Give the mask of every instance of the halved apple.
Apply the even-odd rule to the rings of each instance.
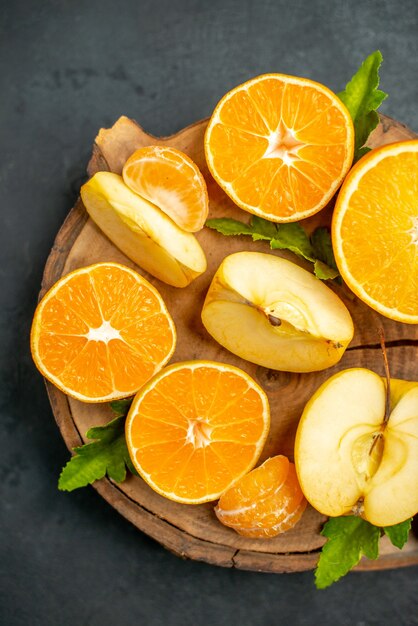
[[[130,190],[125,184],[121,176],[110,172],[97,172],[81,189],[81,198],[90,216],[103,232],[121,251],[138,265],[154,276],[174,287],[184,287],[206,270],[206,257],[196,238],[191,233],[187,233],[180,228],[166,215],[150,202]]]
[[[340,360],[354,333],[351,316],[343,303],[334,292],[309,272],[289,261],[271,254],[252,252],[239,252],[225,258],[216,272],[206,297],[202,312],[202,321],[208,332],[225,348],[244,359],[271,369],[295,372],[310,372],[324,369],[333,365]]]
[[[368,369],[356,368],[342,371],[333,376],[320,387],[305,407],[297,431],[295,445],[295,463],[300,484],[305,496],[312,506],[325,515],[338,516],[350,513],[357,513],[374,525],[384,527],[402,522],[418,512],[418,383],[392,379],[390,385],[390,415],[385,419],[386,384],[378,375]]]

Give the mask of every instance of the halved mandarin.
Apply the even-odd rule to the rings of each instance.
[[[279,74],[268,74],[259,76],[240,85],[225,95],[217,105],[207,127],[205,138],[206,163],[216,181],[240,208],[274,222],[291,222],[305,218],[317,212],[327,204],[336,192],[352,164],[354,147],[354,127],[348,110],[336,95],[326,87],[312,80]]]
[[[268,401],[265,393],[248,374],[238,368],[225,364],[208,361],[179,362],[162,370],[137,393],[126,420],[126,441],[133,464],[144,480],[158,493],[177,502],[195,504],[216,499],[238,479],[252,468],[258,460],[269,430],[270,418]]]
[[[129,268],[116,263],[99,263],[94,265],[76,270],[63,277],[44,295],[35,312],[31,332],[31,349],[35,364],[43,375],[65,393],[83,402],[102,402],[131,396],[161,368],[168,362],[175,348],[176,334],[174,323],[159,292],[146,280],[136,272]]]
[[[332,240],[335,257],[340,273],[350,289],[369,306],[388,318],[410,324],[418,324],[418,139],[387,145],[371,151],[357,162],[345,180],[337,199],[333,215],[332,228]]]
[[[169,216],[179,227],[189,232],[196,232],[203,227],[208,214],[208,196],[206,183],[197,165],[185,154],[177,149],[165,146],[148,146],[137,150],[129,157],[123,168],[123,178],[125,183],[129,188],[157,206]]]
[[[283,454],[267,459],[264,463],[241,478],[228,490],[221,497],[215,510],[218,519],[225,525],[232,528],[241,535],[253,538],[266,538],[273,537],[290,529],[299,521],[306,507],[307,503],[299,484],[296,473],[295,466]]]

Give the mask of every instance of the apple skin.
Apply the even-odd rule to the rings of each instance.
[[[369,522],[379,527],[390,526],[406,520],[418,512],[418,383],[394,379],[390,380],[390,394],[391,410],[389,420],[384,425],[386,389],[386,382],[372,371],[360,367],[341,371],[327,380],[315,393],[305,407],[297,429],[295,444],[295,463],[299,481],[304,495],[313,507],[323,514],[334,517],[349,514],[358,513]],[[378,438],[372,450],[373,440],[377,434]]]
[[[109,239],[129,258],[152,275],[170,285],[177,287],[185,287],[195,278],[204,272],[207,266],[205,255],[196,238],[190,233],[186,233],[158,208],[129,189],[125,184],[121,176],[110,172],[98,172],[88,182],[83,185],[80,192],[83,203],[89,215]]]
[[[202,311],[202,323],[215,340],[230,351],[244,359],[270,369],[294,372],[309,372],[321,370],[333,365],[339,361],[352,338],[354,330],[351,316],[343,303],[332,290],[306,270],[291,262],[275,255],[256,252],[238,252],[225,258],[217,270],[207,294]]]

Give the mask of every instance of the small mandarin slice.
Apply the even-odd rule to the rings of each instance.
[[[254,538],[266,538],[273,537],[290,529],[299,521],[306,507],[307,503],[299,485],[294,465],[283,454],[268,459],[261,465],[236,481],[232,487],[223,493],[215,509],[218,519],[225,525],[232,528],[242,536]]]
[[[196,232],[203,227],[208,214],[208,195],[205,181],[197,165],[184,153],[174,148],[163,146],[148,146],[137,150],[129,157],[123,169],[123,178],[126,185],[132,190],[157,206],[163,211],[179,226],[189,232]]]
[[[75,270],[62,278],[44,295],[35,312],[31,333],[31,348],[34,362],[43,375],[65,393],[77,399],[87,402],[100,402],[131,396],[164,365],[168,362],[175,348],[176,336],[174,324],[161,296],[151,284],[130,268],[114,263],[101,263]]]
[[[390,319],[412,324],[418,324],[418,139],[387,145],[373,150],[359,160],[349,173],[339,193],[333,215],[332,228],[333,249],[340,273],[350,289],[369,306]]]
[[[145,481],[158,493],[177,502],[193,504],[214,500],[235,481],[251,469],[257,462],[268,433],[270,421],[269,407],[266,395],[250,376],[238,368],[225,364],[207,361],[191,361],[172,365],[162,370],[137,393],[128,415],[126,423],[126,437],[128,449],[134,466]]]
[[[205,135],[205,150],[208,167],[216,181],[238,206],[247,211],[275,222],[290,222],[305,218],[317,212],[327,204],[336,192],[352,164],[354,145],[354,129],[350,114],[337,95],[321,84],[307,79],[279,74],[266,74],[254,78],[228,92],[218,103],[210,120]]]

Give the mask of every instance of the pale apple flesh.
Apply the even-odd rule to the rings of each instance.
[[[418,512],[418,384],[397,380],[390,380],[390,390],[391,410],[389,419],[385,422],[386,384],[378,375],[367,369],[357,368],[340,372],[324,383],[313,396],[306,406],[298,426],[295,444],[295,463],[300,484],[305,496],[312,506],[325,515],[334,516],[357,513],[376,526],[385,527],[404,521]]]
[[[327,368],[340,360],[353,335],[353,324],[348,310],[335,293],[310,273],[289,261],[271,254],[252,252],[239,252],[226,257],[216,272],[206,297],[202,312],[202,321],[208,332],[223,346],[233,353],[249,361],[271,369],[295,372],[310,372]]]
[[[125,184],[121,176],[108,172],[97,172],[81,189],[81,197],[89,215],[109,239],[131,260],[157,278],[175,287],[184,287],[206,270],[206,257],[196,238],[191,233],[187,233],[181,229],[167,216],[151,203],[133,192]]]

